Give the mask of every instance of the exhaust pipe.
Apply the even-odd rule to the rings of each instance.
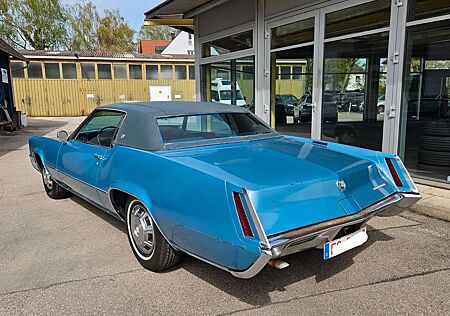
[[[285,268],[289,267],[289,265],[288,263],[283,261],[279,259],[272,259],[270,260],[269,260],[268,264],[273,267],[280,270]]]

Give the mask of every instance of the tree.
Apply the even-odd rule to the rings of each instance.
[[[134,37],[135,31],[126,23],[118,10],[104,10],[104,17],[99,19],[97,29],[98,49],[103,50],[114,51],[131,52],[135,50]]]
[[[0,36],[4,37],[9,43],[18,48],[27,48],[28,45],[37,50],[52,49],[56,49],[64,46],[67,39],[66,18],[66,12],[58,0],[0,0]]]
[[[142,25],[140,30],[139,33],[139,38],[141,39],[158,40],[172,40],[172,38],[180,33],[180,31],[171,27],[167,26],[148,26]]]
[[[68,8],[68,12],[72,13],[68,16],[69,26],[69,35],[68,48],[71,50],[94,50],[98,47],[97,30],[99,15],[95,6],[92,2],[87,2],[83,0]]]

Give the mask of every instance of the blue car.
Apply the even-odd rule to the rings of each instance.
[[[58,132],[58,139],[32,137],[29,141],[30,158],[33,165],[42,175],[45,191],[51,199],[62,199],[74,194],[123,221],[126,226],[131,249],[142,266],[153,271],[161,271],[176,264],[182,253],[186,253],[242,278],[252,278],[268,264],[279,269],[287,267],[284,256],[311,248],[323,248],[323,258],[327,260],[365,242],[368,238],[365,226],[366,221],[395,204],[404,207],[411,206],[421,196],[399,158],[394,155],[338,144],[280,135],[245,108],[222,105],[215,103],[165,102],[135,103],[99,106],[70,136],[64,131]]]

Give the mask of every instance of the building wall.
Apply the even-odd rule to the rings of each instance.
[[[28,78],[28,70],[24,71],[24,78],[13,78],[15,88],[13,93],[17,109],[25,113],[29,116],[73,116],[88,115],[96,106],[127,101],[150,101],[149,86],[171,86],[172,101],[195,101],[195,81],[189,74],[193,69],[193,63],[165,62],[161,63],[137,62],[128,63],[121,61],[117,64],[127,64],[140,65],[142,70],[142,79],[130,79],[130,74],[127,66],[127,79],[98,79],[97,67],[95,79],[82,79],[79,61],[76,63],[77,69],[77,79],[47,79],[43,62],[42,67],[43,78],[39,79]],[[172,66],[172,79],[162,79],[161,70],[159,67],[158,79],[152,80],[146,79],[145,65],[160,66]],[[176,79],[175,66],[186,67],[186,79]],[[102,64],[115,63],[103,60],[98,62]],[[57,62],[61,63],[73,63],[73,60]],[[55,63],[55,61],[47,61],[47,63]],[[41,60],[33,59],[34,63]],[[98,63],[90,61],[89,63]]]
[[[238,0],[231,0],[227,2],[203,13],[199,15],[197,20],[199,32],[199,36],[202,37],[240,25],[255,21],[255,14],[256,0],[248,0],[244,1]]]

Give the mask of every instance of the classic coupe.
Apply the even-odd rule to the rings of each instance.
[[[123,221],[126,225],[128,238],[133,253],[142,266],[153,271],[161,271],[176,264],[183,252],[243,278],[252,278],[268,264],[279,269],[287,267],[284,256],[311,248],[322,249],[325,261],[364,243],[368,237],[365,224],[369,219],[395,204],[405,208],[420,199],[420,194],[399,158],[390,154],[339,144],[281,135],[245,108],[213,103],[167,102],[138,102],[101,106],[94,110],[70,136],[64,131],[58,132],[57,139],[33,136],[29,141],[29,152],[32,164],[42,175],[44,188],[49,198],[58,199],[74,194]]]

